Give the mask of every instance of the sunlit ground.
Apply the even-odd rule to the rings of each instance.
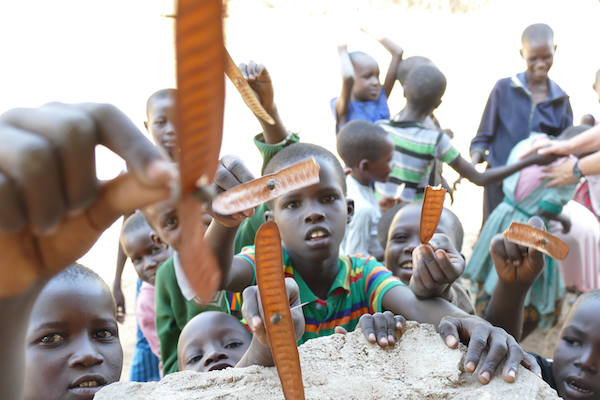
[[[407,11],[406,4],[423,3],[417,1],[271,0],[231,0],[227,24],[227,46],[236,63],[252,59],[265,63],[273,78],[280,112],[289,129],[301,133],[301,141],[317,143],[335,151],[334,125],[328,103],[340,90],[341,82],[335,45],[342,40],[348,41],[349,49],[367,52],[379,62],[383,80],[390,57],[378,43],[359,31],[360,26],[376,29],[399,43],[405,50],[405,56],[422,55],[431,58],[448,77],[448,90],[436,114],[442,125],[455,131],[454,145],[467,157],[470,140],[475,134],[488,94],[497,80],[524,70],[524,63],[519,54],[521,31],[531,23],[544,22],[553,27],[558,48],[550,76],[570,94],[576,122],[585,113],[600,115],[600,106],[591,88],[595,72],[600,66],[600,39],[597,28],[600,6],[597,0],[517,0],[463,1],[474,9],[466,13],[452,13],[449,4],[461,4],[457,1],[433,0],[434,11],[419,7]],[[32,1],[0,2],[0,112],[15,107],[31,107],[55,100],[66,102],[94,101],[114,103],[143,129],[146,99],[154,90],[175,86],[173,39],[173,20],[160,15],[172,13],[173,5],[169,0],[106,0],[102,2],[79,0]],[[222,154],[233,153],[242,157],[257,175],[262,160],[250,141],[260,127],[229,83]],[[470,255],[470,245],[481,223],[481,189],[465,182],[456,194],[452,209],[464,224],[468,241],[463,250]],[[116,222],[80,262],[98,271],[109,283],[113,279],[120,222]],[[127,380],[131,349],[134,342],[134,270],[127,266],[124,276],[128,310],[127,322],[120,333],[127,357],[123,377]],[[124,167],[123,160],[99,148],[98,157],[99,176],[104,180],[114,176]],[[389,101],[392,114],[400,110],[404,103],[401,89],[397,84]],[[446,179],[452,183],[457,175],[445,166]]]

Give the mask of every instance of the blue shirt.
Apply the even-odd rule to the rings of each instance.
[[[531,97],[531,93],[526,85],[525,71],[511,78],[505,78],[498,81],[492,91],[487,102],[476,137],[471,141],[470,154],[488,151],[487,160],[492,168],[505,165],[510,152],[515,145],[522,140],[528,138],[531,132],[545,133],[551,136],[556,136],[573,123],[573,115],[568,95],[553,81],[549,79],[549,88],[546,101],[534,105]]]
[[[371,122],[373,123],[377,121],[390,118],[390,114],[387,102],[387,98],[382,87],[378,100],[364,102],[350,101],[348,108],[348,114],[345,122],[337,127],[338,131],[347,123],[353,120],[361,120]],[[337,124],[337,115],[335,105],[337,98],[338,97],[331,99],[330,106]]]

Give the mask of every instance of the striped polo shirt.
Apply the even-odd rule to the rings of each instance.
[[[341,326],[352,332],[358,323],[361,316],[366,313],[382,312],[382,299],[386,292],[396,286],[405,286],[402,282],[373,257],[351,256],[340,256],[338,263],[338,273],[328,293],[327,299],[320,299],[312,292],[307,284],[300,275],[295,273],[289,256],[284,248],[283,255],[283,263],[286,277],[292,277],[299,286],[301,303],[309,302],[303,309],[306,324],[304,336],[298,341],[299,345],[310,339],[333,334],[335,326]],[[237,256],[246,260],[255,268],[254,257],[254,246],[245,247]]]
[[[393,168],[386,183],[375,182],[376,198],[387,197],[398,197],[407,202],[418,200],[423,197],[424,189],[428,184],[433,160],[438,159],[449,164],[456,160],[460,153],[452,144],[450,138],[442,132],[425,128],[421,122],[398,121],[385,121],[377,122],[381,127],[389,133],[395,145],[395,150],[393,158]],[[403,188],[402,193],[396,193],[402,184]]]

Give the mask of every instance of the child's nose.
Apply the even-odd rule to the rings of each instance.
[[[203,362],[204,367],[208,367],[212,364],[217,362],[228,358],[227,356],[222,350],[218,349],[213,349],[205,356],[204,363]]]
[[[592,348],[586,348],[584,347],[581,352],[579,359],[575,363],[576,366],[587,372],[591,374],[597,374],[597,367],[596,363],[597,359]]]
[[[312,210],[305,218],[305,223],[316,223],[321,222],[325,220],[325,217],[323,213],[318,210]]]
[[[70,366],[74,367],[78,366],[89,367],[96,365],[102,364],[104,360],[102,354],[98,351],[96,347],[92,341],[86,338],[78,341],[72,344],[77,346],[74,352],[70,358]]]

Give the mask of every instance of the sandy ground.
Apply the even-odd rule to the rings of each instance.
[[[273,77],[280,112],[289,129],[300,132],[302,140],[335,150],[334,125],[328,102],[339,93],[341,82],[335,45],[341,41],[349,42],[349,50],[362,50],[372,55],[379,63],[383,80],[390,57],[382,47],[358,29],[361,25],[386,34],[405,48],[405,56],[424,55],[432,59],[448,77],[448,87],[442,103],[436,114],[443,126],[455,131],[454,145],[467,157],[469,140],[474,136],[488,95],[496,80],[522,71],[525,65],[519,55],[521,31],[531,23],[546,22],[554,28],[558,49],[550,76],[570,94],[576,122],[585,113],[600,114],[600,108],[591,88],[595,72],[600,66],[600,53],[590,50],[599,46],[597,27],[600,8],[597,0],[580,0],[567,3],[558,0],[434,0],[429,2],[400,0],[231,0],[227,23],[227,47],[237,63],[253,59],[264,62]],[[53,100],[69,102],[88,101],[110,102],[118,106],[143,129],[146,97],[160,88],[175,86],[172,19],[160,16],[173,13],[172,0],[107,0],[100,4],[69,0],[44,1],[24,0],[0,4],[0,35],[12,39],[0,42],[0,50],[7,61],[0,75],[0,111],[19,106],[34,106]],[[252,136],[260,131],[258,124],[228,82],[222,154],[233,153],[242,156],[252,171],[258,174],[261,162],[258,152],[250,144]],[[463,251],[467,255],[481,223],[481,188],[463,182],[451,207],[464,224],[466,239]],[[97,271],[109,283],[113,280],[119,227],[119,220],[80,261]],[[127,318],[120,331],[126,360],[122,378],[127,380],[135,333],[134,308],[135,274],[129,263],[122,279],[127,301]],[[100,179],[108,179],[117,175],[124,165],[122,159],[99,147],[97,157]],[[534,335],[525,342],[528,348],[550,356],[555,333],[548,335]],[[389,100],[391,113],[399,111],[405,102],[398,84]],[[446,166],[445,175],[450,183],[457,175]]]

